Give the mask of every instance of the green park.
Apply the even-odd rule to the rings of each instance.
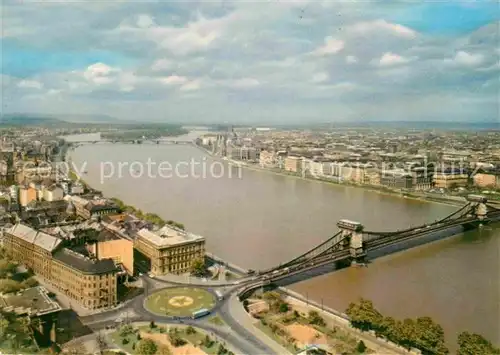
[[[145,301],[145,305],[146,309],[155,314],[165,316],[176,317],[182,317],[191,316],[195,312],[202,309],[206,309],[210,310],[216,305],[216,299],[214,295],[208,291],[200,288],[186,287],[174,287],[172,288],[168,288],[152,293]]]

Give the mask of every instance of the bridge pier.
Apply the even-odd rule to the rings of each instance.
[[[342,220],[337,223],[338,227],[341,231],[344,242],[344,247],[348,247],[350,252],[351,262],[352,264],[363,263],[366,256],[366,252],[364,248],[363,237],[363,232],[364,226],[360,223],[347,220]]]
[[[474,213],[479,221],[483,221],[487,220],[488,210],[487,203],[487,199],[485,196],[481,195],[468,195],[467,197],[468,201],[473,203],[474,205]]]

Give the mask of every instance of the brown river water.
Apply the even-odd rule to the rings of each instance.
[[[189,230],[206,237],[208,251],[245,268],[262,269],[288,260],[306,251],[335,233],[337,221],[345,218],[361,222],[370,231],[388,231],[433,221],[452,213],[458,207],[399,198],[357,188],[328,184],[246,169],[241,170],[215,161],[196,148],[188,145],[159,145],[98,144],[80,146],[70,154],[77,167],[86,162],[84,180],[108,196],[114,196],[145,211],[157,213],[164,218],[183,222]],[[430,316],[444,327],[449,347],[455,349],[456,337],[460,331],[467,330],[481,334],[500,346],[500,229],[498,225],[466,233],[441,241],[378,259],[365,268],[349,268],[301,282],[290,287],[309,298],[341,311],[352,301],[362,297],[371,299],[382,313],[396,318]],[[147,159],[157,165],[147,173]],[[163,170],[162,176],[157,168],[162,161]],[[168,165],[172,169],[165,174]],[[121,174],[118,166],[122,162]]]

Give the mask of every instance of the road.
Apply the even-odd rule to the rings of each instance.
[[[244,322],[248,323],[237,310],[234,304],[235,296],[231,296],[235,289],[228,290],[229,296],[217,303],[212,313],[218,313],[219,317],[224,321],[227,327],[221,327],[215,326],[208,321],[207,317],[195,320],[190,318],[174,319],[170,317],[162,316],[151,313],[144,308],[144,300],[150,293],[158,289],[158,281],[142,276],[143,283],[145,291],[143,295],[136,297],[120,308],[103,313],[81,317],[82,322],[94,331],[98,331],[117,324],[116,320],[120,320],[131,322],[147,322],[154,321],[157,323],[192,325],[223,339],[237,349],[239,353],[254,354],[283,354],[283,351],[277,352],[273,341],[264,334],[257,334],[251,331],[254,329],[243,326]],[[238,307],[242,309],[241,305],[238,301]],[[247,316],[243,309],[244,314]]]

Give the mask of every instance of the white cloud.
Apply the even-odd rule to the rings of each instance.
[[[329,77],[328,73],[324,72],[320,72],[322,73],[317,73],[313,75],[312,80],[313,83],[321,83],[326,81],[330,78]]]
[[[119,36],[132,36],[137,40],[146,40],[154,42],[160,48],[165,49],[172,53],[178,55],[185,55],[200,51],[206,50],[213,45],[215,41],[221,37],[226,31],[229,25],[235,22],[238,18],[237,14],[233,13],[227,16],[218,18],[210,19],[205,18],[199,15],[197,20],[188,23],[183,27],[158,26],[148,15],[142,15],[140,22],[142,26],[147,25],[147,27],[135,26],[131,26],[125,22],[120,25],[115,33]]]
[[[348,57],[347,55],[345,59],[347,64],[354,64],[358,62],[358,60],[356,56],[350,55]]]
[[[188,79],[186,77],[182,76],[175,75],[171,75],[171,76],[160,78],[160,82],[166,85],[179,85],[187,83]]]
[[[390,52],[386,52],[388,53],[383,54],[381,58],[379,59],[378,64],[381,66],[386,66],[384,67],[398,65],[407,63],[411,60],[410,59]]]
[[[201,84],[200,80],[196,79],[186,83],[187,84],[182,85],[180,89],[182,91],[193,91],[197,90],[201,88]]]
[[[344,41],[336,39],[330,36],[326,37],[324,41],[324,45],[320,47],[313,51],[313,54],[318,55],[327,55],[334,54],[339,52],[343,49],[345,45]]]
[[[155,25],[155,22],[152,17],[146,14],[147,15],[142,14],[144,15],[139,15],[136,23],[137,27],[142,28],[147,28],[151,27]]]
[[[240,78],[242,79],[237,79],[230,82],[229,86],[236,88],[248,88],[255,87],[260,85],[260,83],[257,79],[251,78]]]
[[[383,32],[390,33],[397,36],[411,39],[417,37],[417,32],[409,28],[399,24],[390,23],[385,20],[379,19],[379,20],[364,22],[360,22],[353,25],[347,27],[347,31],[367,35],[372,35],[378,32]]]
[[[36,80],[21,80],[17,85],[18,87],[28,89],[38,89],[38,90],[42,89],[44,85],[40,82]]]
[[[111,67],[103,63],[96,63],[87,67],[82,76],[88,81],[93,83],[97,85],[107,84],[111,83],[116,80],[114,74],[120,71],[120,69]]]
[[[49,91],[48,89],[47,95],[56,95],[62,92],[61,91],[61,90],[54,89],[50,89]]]
[[[482,64],[484,60],[484,56],[481,54],[476,54],[470,53],[463,51],[458,51],[453,59],[453,63],[463,66],[469,66],[473,67]]]
[[[151,70],[156,71],[160,71],[167,70],[172,68],[174,64],[172,61],[165,59],[157,59],[153,64],[151,68]]]

